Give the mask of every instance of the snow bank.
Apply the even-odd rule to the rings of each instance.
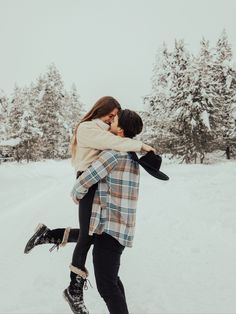
[[[14,138],[16,139],[11,139],[3,141],[0,142],[0,146],[13,146],[11,147],[18,145],[21,141],[21,139],[19,138]]]
[[[170,177],[169,181],[163,182],[150,176],[141,168],[140,194],[138,206],[136,231],[133,249],[126,249],[122,257],[120,275],[125,286],[128,303],[131,314],[203,314],[207,313],[222,314],[235,314],[236,304],[235,296],[236,286],[235,260],[236,214],[235,208],[236,198],[235,190],[236,162],[223,160],[219,163],[208,165],[179,165],[172,159],[170,163],[163,157],[162,171]],[[77,226],[77,209],[71,200],[69,194],[74,181],[74,174],[69,161],[52,161],[23,164],[9,163],[0,165],[0,219],[1,223],[0,236],[2,240],[0,266],[0,284],[1,294],[0,313],[34,314],[45,313],[72,313],[62,297],[62,292],[69,282],[69,267],[74,246],[70,244],[57,252],[48,253],[49,246],[37,247],[28,255],[23,254],[24,247],[38,222],[43,222],[52,228],[64,226]],[[97,314],[108,313],[105,305],[97,292],[93,272],[92,259],[90,251],[87,266],[90,272],[90,280],[94,288],[85,291],[85,301],[91,313]]]

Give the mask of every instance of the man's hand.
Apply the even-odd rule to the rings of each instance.
[[[149,152],[150,151],[154,151],[152,152],[156,153],[156,150],[152,147],[146,144],[142,144],[142,151]]]

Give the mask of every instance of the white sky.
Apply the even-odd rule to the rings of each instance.
[[[156,51],[165,41],[171,49],[175,38],[184,39],[190,51],[194,53],[198,52],[200,39],[204,36],[213,46],[225,27],[235,54],[236,48],[236,40],[234,32],[236,28],[236,0],[102,0],[0,0],[0,88],[10,95],[16,82],[19,86],[28,85],[41,74],[46,72],[49,64],[54,62],[61,74],[67,89],[71,88],[72,82],[76,84],[82,100],[88,107],[92,106],[97,99],[105,95],[111,95],[118,99],[124,107],[135,109],[142,109],[142,101],[141,96],[148,94],[151,87],[150,81],[151,73]]]

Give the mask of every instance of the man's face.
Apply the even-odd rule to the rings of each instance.
[[[117,114],[114,118],[112,123],[111,124],[110,128],[110,132],[116,135],[118,135],[118,134],[120,130],[120,128],[118,126],[118,116]]]
[[[111,123],[113,123],[115,117],[117,116],[118,110],[116,107],[115,109],[114,109],[107,115],[100,118],[102,121],[109,125],[111,125]]]

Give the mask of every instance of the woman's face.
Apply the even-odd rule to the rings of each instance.
[[[118,126],[118,116],[116,115],[113,120],[110,127],[110,132],[116,135],[118,134],[119,127]]]
[[[107,115],[100,118],[102,121],[109,125],[111,125],[111,123],[115,120],[113,119],[117,116],[118,110],[116,107],[115,109],[114,109]]]

